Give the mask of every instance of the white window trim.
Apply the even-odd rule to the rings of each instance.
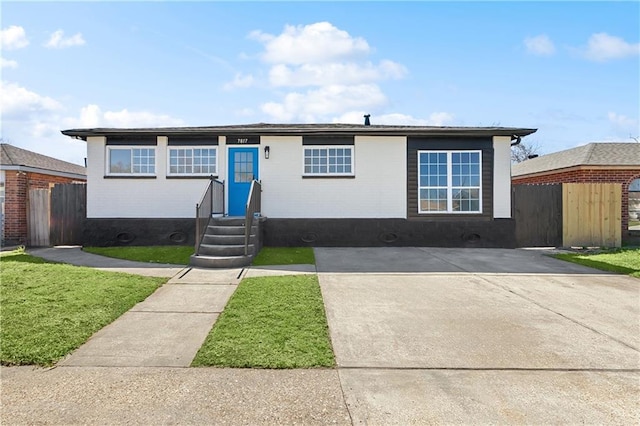
[[[157,145],[107,145],[106,147],[107,149],[105,159],[105,166],[106,176],[157,176],[157,166],[158,158]],[[137,173],[133,172],[125,173],[112,173],[110,169],[110,151],[113,149],[119,149],[121,150],[128,149],[132,151],[134,149],[154,149],[154,173]],[[131,158],[132,163],[131,165],[133,169],[133,158]]]
[[[418,214],[432,214],[436,215],[449,214],[461,215],[476,214],[483,214],[483,183],[482,179],[483,169],[483,165],[482,150],[417,150],[417,184],[418,190],[417,194],[418,202]],[[479,159],[480,170],[479,175],[479,186],[467,187],[472,189],[479,188],[479,211],[453,211],[453,202],[452,191],[453,187],[452,182],[452,168],[451,155],[454,153],[479,153]],[[420,153],[443,153],[447,154],[447,211],[425,211],[421,210],[420,189],[432,188],[430,187],[420,185]]]
[[[355,176],[355,145],[303,145],[302,154],[302,176],[322,177],[343,176]],[[351,151],[351,172],[345,173],[329,173],[331,172],[323,173],[305,173],[305,149],[350,149]]]
[[[218,145],[191,145],[187,146],[177,145],[168,145],[166,152],[166,172],[167,176],[218,176],[219,170],[219,152]],[[170,162],[170,151],[173,149],[215,149],[216,153],[215,170],[214,174],[210,172],[204,173],[171,173],[170,170],[171,165]]]

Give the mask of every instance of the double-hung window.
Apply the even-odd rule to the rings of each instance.
[[[418,184],[419,200],[418,207],[419,213],[482,213],[482,184],[481,180],[482,160],[481,151],[418,151]]]
[[[156,172],[156,152],[155,147],[115,146],[107,146],[107,175],[122,176],[128,175],[155,176]]]
[[[168,175],[180,175],[184,176],[203,175],[217,175],[217,148],[213,146],[169,146],[168,151]]]
[[[304,147],[304,165],[303,174],[306,176],[354,176],[354,154],[352,145],[334,145],[326,146],[308,145]]]

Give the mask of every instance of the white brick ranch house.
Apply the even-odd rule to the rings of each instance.
[[[537,129],[498,127],[451,127],[327,124],[260,124],[246,125],[131,129],[103,128],[66,130],[61,133],[87,141],[87,223],[84,240],[89,245],[196,243],[196,208],[212,177],[220,190],[213,213],[229,217],[244,217],[251,181],[261,182],[260,233],[264,244],[278,246],[373,246],[377,245],[515,247],[514,223],[512,218],[510,146]]]

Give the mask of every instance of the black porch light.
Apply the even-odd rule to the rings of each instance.
[[[264,155],[265,159],[269,159],[270,153],[270,148],[269,146],[265,146],[264,149]]]

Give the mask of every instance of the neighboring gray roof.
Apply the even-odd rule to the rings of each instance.
[[[173,135],[206,134],[221,135],[230,134],[263,135],[267,134],[274,135],[332,134],[334,135],[347,134],[378,135],[424,135],[441,136],[448,135],[471,136],[525,136],[533,133],[538,129],[499,127],[448,127],[426,126],[379,125],[339,124],[335,123],[321,124],[278,124],[259,123],[255,124],[195,127],[135,128],[127,129],[109,128],[73,129],[61,131],[65,135],[85,139],[89,136],[148,134],[146,135]]]
[[[39,169],[45,172],[55,172],[86,176],[86,168],[78,165],[47,156],[10,145],[3,142],[0,146],[0,164],[3,168],[12,167],[25,167],[35,169]]]
[[[512,166],[512,175],[513,177],[579,166],[640,166],[640,143],[589,143],[589,144],[527,160]]]

